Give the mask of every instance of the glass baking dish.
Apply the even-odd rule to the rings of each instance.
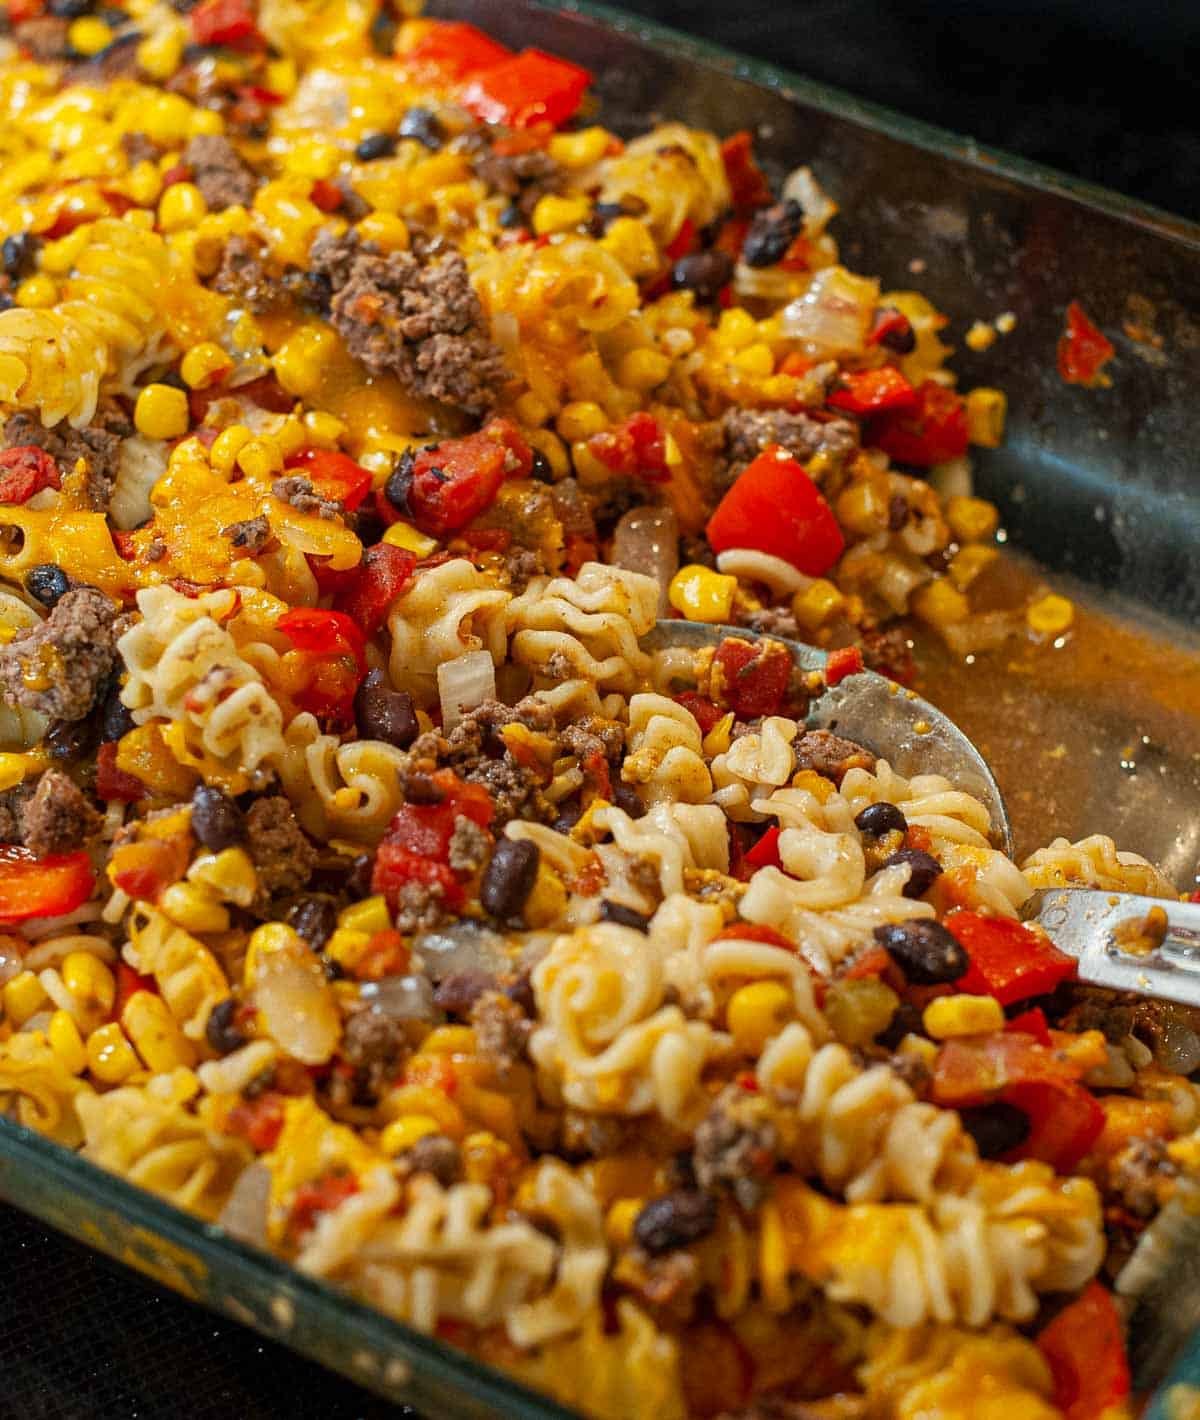
[[[1193,476],[1194,451],[1200,440],[1200,227],[867,104],[762,63],[749,61],[590,2],[539,5],[530,0],[433,0],[430,13],[475,22],[511,45],[536,44],[582,63],[595,73],[603,119],[616,130],[632,131],[657,114],[725,132],[752,127],[774,177],[805,161],[843,208],[836,232],[849,265],[880,275],[886,286],[916,285],[957,322],[1013,311],[1017,328],[983,357],[962,349],[955,364],[965,383],[997,384],[1010,396],[1007,444],[978,459],[978,487],[1000,505],[1012,543],[1051,569],[1082,577],[1139,612],[1196,622],[1200,613],[1200,481]],[[189,1298],[242,1322],[383,1395],[443,1420],[473,1420],[496,1415],[542,1420],[570,1413],[451,1348],[392,1321],[5,1119],[0,1119],[0,1197]],[[1058,379],[1053,356],[1065,305],[1075,298],[1117,342],[1120,377],[1108,392],[1071,388]],[[1193,1339],[1147,1414],[1165,1420],[1169,1384],[1200,1381],[1200,1337]]]

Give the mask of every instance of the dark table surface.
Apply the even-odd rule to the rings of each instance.
[[[1134,8],[1114,0],[1072,4],[1062,0],[919,0],[884,5],[870,0],[721,0],[626,0],[626,7],[743,51],[760,55],[852,92],[1110,186],[1184,215],[1200,219],[1200,147],[1190,106],[1189,77],[1200,54],[1200,8],[1146,0]],[[308,1420],[374,1420],[404,1413],[229,1322],[216,1319],[8,1209],[0,1208],[0,1248],[4,1323],[0,1328],[0,1417],[4,1420]]]

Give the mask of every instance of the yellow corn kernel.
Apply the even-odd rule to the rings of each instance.
[[[990,348],[995,342],[997,335],[995,328],[984,321],[975,320],[964,337],[965,344],[973,351],[980,353]]]
[[[231,368],[232,359],[222,347],[213,342],[203,342],[188,350],[181,361],[180,374],[190,389],[204,389]]]
[[[158,904],[163,913],[179,926],[192,933],[223,932],[229,928],[230,918],[226,908],[202,887],[190,882],[179,882],[171,885],[162,892]]]
[[[305,413],[302,421],[311,445],[334,449],[347,432],[347,427],[343,422],[327,412],[319,410],[310,410]]]
[[[668,597],[671,606],[688,619],[711,623],[729,622],[733,601],[738,585],[736,577],[716,572],[700,564],[687,564],[676,573],[669,584]]]
[[[612,221],[599,245],[606,250],[631,277],[638,279],[654,274],[661,265],[659,252],[651,233],[643,222],[631,216],[621,216]]]
[[[380,1137],[380,1147],[383,1153],[393,1157],[410,1148],[422,1138],[442,1132],[437,1120],[426,1114],[414,1113],[403,1115],[385,1127]]]
[[[550,416],[551,410],[544,400],[530,391],[526,392],[516,399],[513,406],[514,412],[519,421],[530,428],[537,428],[545,423]]]
[[[994,997],[961,994],[936,998],[924,1009],[922,1021],[926,1034],[936,1040],[1003,1030],[1005,1018],[1002,1007]]]
[[[356,229],[363,241],[370,241],[376,244],[386,253],[409,250],[411,240],[408,227],[402,218],[394,214],[382,212],[374,212],[363,218],[357,225]]]
[[[469,1054],[474,1053],[476,1046],[475,1032],[472,1027],[461,1025],[443,1025],[430,1031],[421,1042],[420,1050],[422,1054],[447,1054],[454,1053]]]
[[[130,996],[121,1014],[121,1024],[128,1038],[147,1067],[157,1074],[182,1066],[190,1067],[195,1061],[195,1049],[185,1037],[165,1001],[150,991],[138,990]]]
[[[753,317],[741,307],[732,307],[721,314],[716,333],[716,339],[719,345],[727,350],[740,350],[752,345],[758,337],[758,326]]]
[[[241,447],[238,453],[237,460],[238,467],[249,477],[263,479],[270,478],[283,470],[283,455],[278,445],[273,439],[253,438]]]
[[[967,543],[988,541],[995,532],[999,521],[998,511],[994,505],[986,500],[974,497],[957,495],[947,499],[945,510],[946,520],[957,541]]]
[[[526,435],[527,441],[535,452],[541,453],[549,465],[551,476],[557,482],[571,473],[571,461],[562,439],[553,430],[541,428],[531,428]]]
[[[45,761],[40,755],[31,753],[0,752],[0,792],[14,787],[19,784],[32,773],[44,767]]]
[[[568,899],[562,878],[542,860],[539,866],[533,889],[523,908],[522,915],[527,925],[532,928],[548,926],[557,921],[566,907]]]
[[[621,360],[618,367],[618,379],[621,384],[646,393],[664,382],[670,373],[671,363],[668,357],[656,349],[642,348],[629,351]]]
[[[705,757],[709,759],[728,751],[732,742],[732,729],[735,722],[735,714],[731,710],[721,718],[703,738],[702,747]]]
[[[228,477],[232,472],[237,462],[238,455],[243,447],[250,442],[253,437],[250,430],[243,425],[232,425],[218,434],[209,451],[209,460],[213,471],[224,477]]]
[[[557,134],[550,139],[548,149],[550,157],[567,168],[577,170],[591,166],[603,158],[610,144],[611,136],[607,130],[600,126],[592,126],[575,132]]]
[[[418,557],[428,557],[437,547],[437,541],[422,533],[410,524],[401,520],[390,525],[383,534],[382,541],[388,544],[413,553]]]
[[[240,907],[249,907],[258,893],[258,877],[252,861],[244,849],[232,846],[217,853],[203,854],[195,859],[186,874],[188,881],[202,885],[221,900],[231,902]]]
[[[127,180],[128,193],[139,206],[148,208],[156,204],[162,192],[162,176],[153,163],[143,160],[135,165],[131,171]]]
[[[255,986],[259,957],[281,950],[297,950],[300,940],[292,928],[281,922],[269,922],[261,925],[253,931],[248,941],[243,970],[243,983],[248,988]]]
[[[756,981],[739,988],[729,1000],[726,1010],[726,1023],[738,1049],[749,1055],[757,1056],[767,1044],[794,1015],[793,998],[789,989],[778,981]]]
[[[187,118],[187,136],[191,137],[203,135],[220,134],[224,132],[224,120],[220,113],[215,110],[189,107]]]
[[[1070,599],[1057,594],[1050,593],[1033,602],[1026,610],[1026,621],[1031,630],[1040,635],[1055,636],[1065,633],[1073,624],[1075,613],[1074,606]]]
[[[142,40],[138,45],[136,51],[138,66],[152,78],[162,82],[170,78],[179,68],[186,42],[186,31],[182,25],[164,27],[161,31]]]
[[[271,440],[277,448],[285,461],[309,445],[309,438],[302,420],[293,413],[287,415],[271,435]]]
[[[277,378],[289,394],[300,396],[310,395],[316,392],[321,382],[324,364],[332,354],[337,342],[333,332],[317,326],[305,326],[285,341],[274,354],[273,363]]]
[[[962,547],[955,555],[947,567],[948,575],[960,591],[965,591],[988,566],[999,558],[999,550],[994,546],[979,544]]]
[[[75,1021],[67,1011],[61,1009],[54,1011],[47,1028],[47,1039],[56,1058],[69,1073],[77,1075],[83,1072],[87,1064],[87,1056],[85,1046]]]
[[[75,266],[80,254],[87,245],[91,235],[88,225],[84,224],[59,240],[46,243],[41,250],[39,258],[40,271],[56,275],[65,275]]]
[[[797,772],[791,780],[792,787],[802,789],[812,794],[823,806],[837,792],[833,782],[813,769],[805,769]]]
[[[837,520],[847,531],[864,537],[885,531],[889,524],[889,494],[887,480],[881,477],[868,477],[860,482],[854,483],[840,494],[835,505]]]
[[[764,377],[774,373],[774,357],[770,347],[765,342],[757,342],[737,352],[733,358],[732,364],[744,373]]]
[[[99,1021],[105,1019],[112,1010],[116,993],[115,975],[105,962],[88,952],[71,952],[64,958],[60,968],[60,973],[63,983],[82,1014]]]
[[[295,91],[298,81],[297,73],[294,61],[290,59],[279,59],[268,62],[265,73],[267,88],[273,93],[289,98]]]
[[[140,1069],[140,1063],[120,1025],[114,1021],[100,1027],[89,1034],[86,1043],[87,1066],[90,1072],[100,1083],[116,1085],[127,1079]]]
[[[22,308],[33,309],[43,309],[54,305],[58,298],[57,284],[47,275],[39,273],[21,282],[14,294],[15,303]]]
[[[372,933],[361,930],[339,927],[329,936],[322,949],[324,954],[334,960],[346,970],[352,970],[364,954],[371,941]]]
[[[804,629],[814,631],[823,625],[845,607],[845,596],[835,584],[824,578],[816,578],[810,585],[794,594],[791,604],[793,614]]]
[[[640,1198],[622,1198],[615,1201],[608,1210],[605,1217],[605,1232],[610,1242],[615,1246],[623,1246],[631,1242],[635,1223],[645,1204],[645,1200]]]
[[[3,1003],[5,1019],[12,1025],[18,1028],[40,1011],[49,999],[37,975],[31,971],[25,969],[5,983],[0,993]]]
[[[170,439],[179,437],[186,433],[189,425],[189,410],[187,396],[183,391],[164,384],[155,383],[147,386],[139,394],[135,405],[134,419],[138,432],[148,438],[159,439]]]
[[[83,16],[71,22],[67,34],[67,39],[70,46],[78,54],[89,57],[98,54],[113,42],[113,31],[105,21],[96,16]]]
[[[585,438],[571,443],[571,461],[580,483],[586,487],[597,487],[607,484],[612,478],[611,470],[591,452]]]
[[[587,439],[607,428],[609,424],[609,418],[599,404],[592,401],[581,400],[568,403],[560,412],[556,421],[556,428],[559,435],[569,443]]]
[[[545,235],[572,230],[588,221],[592,206],[586,197],[566,197],[548,194],[539,199],[532,214],[532,228],[537,235]]]
[[[163,233],[175,233],[194,226],[205,216],[208,210],[206,201],[196,184],[188,182],[177,182],[166,188],[159,202],[157,213],[157,225]]]
[[[1002,390],[990,387],[977,387],[967,393],[965,399],[968,434],[971,443],[978,446],[994,448],[999,446],[1003,440],[1007,409],[1007,397]]]
[[[921,620],[934,627],[943,627],[961,623],[969,614],[969,605],[965,596],[945,577],[928,582],[914,591],[911,600],[911,611]]]
[[[362,932],[373,933],[389,929],[392,925],[386,901],[382,894],[377,894],[352,904],[341,911],[337,919],[339,927]]]

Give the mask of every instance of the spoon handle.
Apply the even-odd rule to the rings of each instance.
[[[1057,947],[1077,959],[1081,978],[1092,983],[1200,1006],[1200,904],[1099,890],[1069,888],[1042,890],[1034,895],[1021,913],[1026,920],[1036,919],[1046,930]]]

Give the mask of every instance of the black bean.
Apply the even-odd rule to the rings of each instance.
[[[441,147],[445,139],[445,128],[433,111],[418,106],[409,109],[402,117],[399,128],[400,137],[417,140],[428,148],[436,150]]]
[[[621,782],[614,786],[613,793],[613,803],[627,814],[630,818],[637,819],[645,815],[646,809],[638,793],[631,785]]]
[[[893,307],[880,308],[877,318],[901,316],[903,324],[894,321],[880,338],[878,343],[893,352],[906,355],[912,353],[916,347],[916,336],[910,321]]]
[[[78,721],[56,721],[49,728],[44,738],[42,747],[51,758],[59,762],[73,762],[84,758],[93,748],[98,728],[92,719],[86,718]]]
[[[531,477],[536,480],[545,483],[551,483],[555,481],[550,463],[544,453],[535,449],[532,454]]]
[[[883,869],[907,864],[910,868],[910,878],[901,891],[905,897],[916,899],[922,897],[931,887],[943,870],[937,860],[923,850],[904,848],[892,854],[882,864]]]
[[[127,12],[117,7],[106,7],[98,12],[99,16],[109,28],[115,30],[121,28],[130,18]]]
[[[25,578],[25,588],[30,595],[43,605],[52,609],[66,592],[70,590],[71,583],[66,571],[54,564],[39,564],[31,569]]]
[[[198,840],[211,851],[218,852],[241,843],[245,836],[244,815],[234,800],[217,787],[201,784],[195,790],[192,797],[191,828]]]
[[[944,926],[932,919],[914,919],[903,923],[881,925],[874,930],[875,939],[886,949],[909,982],[919,985],[933,985],[954,982],[966,974],[970,960],[960,944]]]
[[[236,1027],[235,1018],[238,1008],[238,1002],[231,996],[218,1002],[211,1010],[205,1028],[206,1039],[211,1048],[220,1055],[224,1056],[246,1044],[248,1038]]]
[[[419,771],[409,773],[405,782],[405,797],[407,802],[417,804],[439,804],[446,798],[445,790],[436,783],[431,774]]]
[[[71,20],[82,17],[90,12],[92,8],[92,0],[51,0],[47,7],[50,14],[57,18]]]
[[[715,1228],[717,1220],[717,1202],[712,1195],[697,1189],[680,1189],[648,1202],[635,1219],[633,1231],[635,1240],[648,1254],[657,1255],[683,1247],[708,1235]]]
[[[336,904],[332,898],[324,895],[306,894],[293,903],[287,912],[285,920],[313,950],[320,950],[336,928],[338,914]]]
[[[484,874],[480,891],[480,902],[486,911],[499,918],[507,919],[519,916],[534,887],[540,859],[540,852],[535,843],[528,840],[502,839],[497,845]]]
[[[557,833],[569,834],[582,816],[583,810],[582,804],[577,800],[569,800],[561,802],[558,806],[559,813],[552,826]]]
[[[118,740],[134,728],[134,721],[131,712],[120,699],[121,685],[119,679],[114,677],[110,682],[103,701],[100,719],[100,738],[104,741]]]
[[[863,833],[877,837],[881,837],[891,831],[907,832],[908,824],[903,812],[894,804],[884,801],[868,805],[854,818],[855,826]]]
[[[387,480],[384,490],[387,501],[401,513],[406,515],[410,514],[409,500],[414,470],[414,459],[411,450],[405,450],[396,468]]]
[[[512,979],[505,982],[503,986],[503,993],[522,1009],[527,1016],[533,1018],[536,1013],[536,1002],[533,988],[531,971],[523,968]]]
[[[1022,1144],[1030,1133],[1030,1119],[1022,1110],[1008,1102],[997,1100],[985,1105],[960,1109],[959,1113],[964,1129],[975,1140],[980,1156],[986,1159],[997,1158]]]
[[[515,229],[524,225],[526,219],[525,214],[518,202],[512,202],[502,210],[499,216],[499,224],[507,230]]]
[[[644,914],[632,908],[609,899],[603,899],[600,905],[600,920],[633,928],[645,934],[648,930],[650,919]]]
[[[382,8],[371,23],[370,30],[370,37],[373,47],[377,53],[386,57],[392,58],[399,25],[394,15],[386,8]]]
[[[353,704],[355,722],[361,738],[378,740],[398,748],[408,748],[419,735],[419,726],[411,696],[408,692],[396,690],[389,685],[383,671],[377,669],[370,672],[357,691]]]
[[[355,158],[360,161],[368,162],[395,154],[398,139],[393,135],[382,131],[366,135],[357,145],[354,151]]]
[[[344,885],[345,890],[352,900],[359,900],[370,895],[374,864],[374,854],[363,853],[353,859]]]
[[[792,198],[764,209],[755,215],[744,242],[740,258],[750,267],[763,267],[773,265],[782,259],[803,228],[804,214],[801,204]]]
[[[924,1033],[922,1012],[912,1002],[900,1001],[889,1023],[875,1038],[880,1045],[889,1050],[897,1050],[907,1035],[914,1034],[919,1036]]]
[[[41,239],[28,231],[5,238],[0,249],[0,259],[7,274],[15,278],[20,278],[30,275],[35,270],[37,254],[41,245]]]
[[[463,1164],[461,1150],[456,1142],[447,1135],[431,1134],[420,1138],[397,1157],[412,1173],[430,1173],[443,1187],[448,1188],[463,1177]]]
[[[435,1006],[450,1014],[464,1018],[468,1016],[476,1000],[486,992],[495,989],[496,981],[492,973],[476,968],[472,968],[450,973],[440,981],[435,989],[433,998]]]
[[[716,249],[712,249],[681,257],[671,269],[671,283],[674,288],[693,291],[698,303],[708,305],[716,301],[721,290],[732,278],[734,266],[732,259],[726,252]]]

